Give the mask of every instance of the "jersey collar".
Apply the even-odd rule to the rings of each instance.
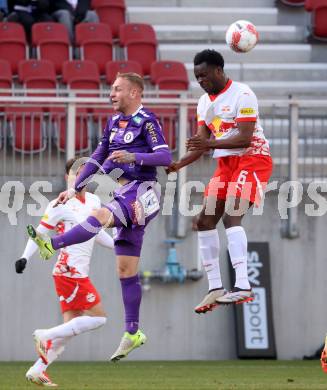
[[[228,90],[232,83],[232,80],[230,79],[229,78],[225,86],[218,94],[212,95],[208,95],[211,101],[213,101],[220,95],[224,93]]]
[[[125,117],[122,113],[121,116],[119,119],[122,120],[128,120],[133,117],[137,115],[142,108],[143,110],[143,105],[141,104],[135,112],[130,115],[126,116]]]

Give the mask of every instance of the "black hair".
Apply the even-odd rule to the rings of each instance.
[[[71,169],[72,169],[75,174],[79,168],[82,165],[84,165],[87,159],[86,157],[76,156],[67,161],[65,167],[66,174],[68,175]]]
[[[194,65],[199,65],[202,63],[206,63],[207,65],[211,65],[219,67],[222,69],[224,68],[224,59],[222,55],[218,52],[212,49],[206,49],[202,51],[197,53],[194,58]]]

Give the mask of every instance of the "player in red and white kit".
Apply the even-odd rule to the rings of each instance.
[[[214,149],[213,157],[217,160],[217,168],[205,191],[203,208],[197,219],[198,241],[200,256],[209,281],[209,291],[200,304],[195,307],[196,313],[204,313],[220,304],[240,303],[254,299],[248,278],[247,267],[247,237],[241,222],[246,210],[254,203],[259,204],[265,187],[272,173],[272,161],[269,150],[269,145],[265,137],[260,123],[257,99],[254,93],[247,85],[230,80],[224,73],[224,60],[220,53],[213,50],[205,50],[195,55],[194,61],[194,74],[199,84],[206,93],[199,98],[197,110],[198,120],[198,133],[187,141],[187,147],[188,153],[169,167],[168,172],[176,171],[198,159],[206,151]],[[219,237],[215,225],[222,219],[225,227],[228,241],[228,248],[231,260],[236,275],[234,288],[228,292],[224,290],[221,278],[219,263]]]
[[[111,249],[115,246],[112,237],[102,229],[95,237],[86,242],[61,249],[56,263],[53,270],[53,276],[58,297],[60,302],[64,324],[48,329],[37,329],[33,335],[40,358],[35,363],[26,373],[26,378],[36,384],[51,387],[56,386],[46,373],[47,367],[62,353],[67,342],[74,336],[99,328],[106,323],[106,315],[101,303],[100,295],[89,279],[89,266],[95,241],[103,246]],[[65,204],[54,207],[55,200],[51,201],[48,206],[37,230],[42,233],[53,231],[64,233],[82,221],[95,209],[101,208],[100,199],[95,195],[83,189],[79,194],[71,199]],[[36,244],[30,239],[27,244],[21,259],[16,261],[16,272],[22,273],[28,261],[38,248]],[[66,168],[69,182],[73,182],[75,177],[77,158],[67,161]],[[78,167],[77,176],[79,171]]]

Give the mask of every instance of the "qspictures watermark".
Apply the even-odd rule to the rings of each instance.
[[[305,196],[304,213],[309,217],[319,217],[327,214],[327,181],[313,181],[304,187],[301,182],[293,181],[287,181],[280,184],[276,181],[270,181],[260,196],[262,201],[257,205],[253,205],[249,212],[257,216],[263,215],[265,206],[266,194],[272,191],[277,192],[277,207],[279,215],[282,220],[288,220],[288,210],[300,206]],[[0,212],[7,216],[10,225],[15,226],[18,220],[17,215],[25,207],[27,215],[41,218],[49,202],[57,197],[53,192],[53,187],[51,181],[35,181],[27,189],[21,181],[15,181],[4,182],[0,190]],[[161,202],[160,214],[167,216],[172,215],[176,207],[180,215],[186,217],[195,217],[202,209],[204,205],[195,203],[191,200],[194,194],[202,195],[205,190],[206,183],[199,181],[188,181],[181,187],[181,191],[177,194],[177,173],[170,173],[164,186],[156,183],[156,191],[161,194]],[[100,198],[103,205],[112,201],[114,192],[118,185],[117,180],[117,172],[113,175],[95,175],[91,182],[97,185],[95,192]],[[240,215],[246,213],[250,206],[247,200],[237,203],[234,196],[229,196],[226,202],[226,212],[231,215]],[[211,198],[205,211],[207,215],[212,215],[215,210],[215,197]],[[226,183],[227,187],[234,189],[238,183]],[[250,187],[244,186],[242,191],[251,191]],[[226,184],[221,182],[220,186]]]

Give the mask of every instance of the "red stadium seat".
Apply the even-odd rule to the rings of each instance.
[[[87,60],[83,61],[79,60],[73,60],[64,62],[63,67],[63,82],[68,85],[70,89],[86,89],[98,90],[100,86],[100,78],[98,69],[96,63],[92,61]],[[98,96],[93,94],[90,96]]]
[[[12,144],[14,150],[23,153],[34,153],[43,151],[46,147],[45,127],[44,114],[41,108],[37,107],[17,106],[7,107],[5,109],[6,118],[9,124],[11,144]]]
[[[32,42],[37,50],[37,59],[46,59],[54,63],[57,75],[62,73],[62,63],[70,59],[71,57],[71,52],[69,38],[67,30],[63,24],[51,22],[43,22],[39,23],[35,23],[32,27]]]
[[[0,59],[0,89],[11,89],[12,87],[12,73],[10,63],[7,61]],[[0,93],[1,96],[5,96],[8,94]]]
[[[80,47],[81,59],[84,60],[90,60],[94,61],[98,65],[100,73],[103,74],[105,73],[105,65],[108,61],[112,61],[113,57],[113,51],[112,34],[110,28],[107,24],[101,23],[81,23],[76,26],[76,44]]]
[[[184,64],[176,61],[157,61],[152,63],[150,78],[152,83],[162,90],[187,90],[189,82],[186,69]],[[177,116],[177,108],[166,107],[168,108],[153,108],[154,112],[158,115],[160,123],[161,123],[166,140],[171,149],[175,150],[176,146],[177,122],[176,120]],[[173,95],[163,95],[163,97],[176,97]]]
[[[312,12],[312,24],[311,28],[313,37],[320,40],[327,41],[327,0],[305,0],[305,8],[308,12]]]
[[[125,59],[132,60],[139,62],[142,66],[143,71],[144,75],[150,75],[150,70],[151,64],[156,60],[157,56],[157,41],[155,32],[152,26],[148,24],[134,23],[122,25],[120,27],[120,44],[125,50]]]
[[[70,89],[95,90],[99,90],[100,84],[100,79],[98,69],[96,63],[92,61],[87,61],[74,60],[64,62],[63,67],[63,81]],[[93,110],[90,108],[77,108],[75,127],[76,129],[75,138],[76,136],[75,147],[76,152],[81,152],[89,150],[90,146],[89,115],[89,111]],[[66,116],[63,109],[52,109],[51,111],[52,119],[55,129],[57,144],[59,150],[64,151],[66,146]],[[84,93],[79,95],[85,97],[90,96],[94,97],[98,95],[93,93],[87,94]]]
[[[120,25],[125,24],[125,16],[126,6],[124,0],[92,0],[92,6],[96,11],[99,17],[101,23],[105,23],[109,25],[111,29],[114,38],[118,38]]]
[[[143,73],[141,64],[135,61],[129,61],[116,61],[108,62],[106,65],[106,72],[105,70],[106,77],[106,81],[109,85],[113,84],[114,81],[116,77],[117,73],[123,73],[132,72],[137,73],[143,77]]]
[[[189,83],[187,72],[184,64],[180,62],[174,61],[157,61],[152,63],[151,68],[151,72],[150,76],[151,82],[155,85],[160,89],[167,90],[187,90]]]
[[[92,111],[93,115],[92,116],[95,123],[97,140],[99,141],[102,136],[104,130],[108,120],[110,116],[114,115],[116,112],[110,107],[104,107],[102,108],[94,108]]]
[[[0,60],[0,89],[11,89],[12,87],[12,74],[10,64],[9,62],[4,60]],[[0,147],[1,149],[5,142],[5,130],[4,132],[5,124],[5,119],[3,115],[4,107],[7,105],[6,102],[0,102]],[[0,92],[0,96],[10,96],[12,92]]]
[[[28,46],[27,48],[25,32],[23,28],[20,24],[16,23],[9,22],[9,23],[3,21],[0,25],[0,58],[9,62],[11,67],[12,73],[17,74],[18,68],[18,62],[27,58]]]
[[[18,72],[19,80],[25,88],[42,89],[56,89],[56,77],[55,68],[53,63],[47,60],[28,60],[20,62]],[[53,96],[57,93],[54,92],[54,94],[41,94],[41,96]]]
[[[158,120],[162,128],[165,139],[171,150],[176,150],[177,118],[177,109],[173,107],[162,107],[164,106],[158,107],[155,106],[150,108],[151,111],[156,114]]]

